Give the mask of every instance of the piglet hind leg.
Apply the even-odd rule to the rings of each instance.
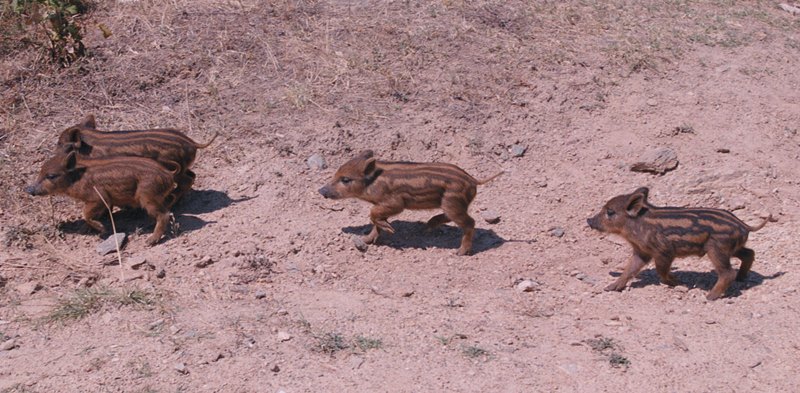
[[[154,218],[157,221],[152,235],[146,239],[146,244],[150,246],[157,244],[165,233],[169,224],[170,217],[169,210],[161,204],[150,202],[144,204],[144,207],[150,217]]]
[[[391,205],[375,205],[371,210],[370,217],[373,227],[369,234],[361,238],[365,243],[370,244],[374,243],[377,239],[381,231],[387,232],[393,234],[395,231],[388,221],[388,218],[403,211],[403,206]]]
[[[606,291],[622,291],[626,286],[629,280],[637,275],[642,268],[652,259],[648,256],[642,256],[635,252],[634,252],[623,272],[617,280],[603,289]]]
[[[714,266],[718,276],[716,283],[706,297],[709,300],[715,300],[724,295],[726,291],[735,278],[736,274],[730,264],[730,256],[715,248],[713,248],[708,251],[708,255]]]
[[[475,222],[473,218],[469,216],[468,211],[469,201],[458,195],[455,196],[445,195],[442,201],[442,209],[447,218],[453,221],[462,229],[463,233],[461,244],[456,254],[460,256],[468,255],[471,253],[475,228]],[[436,216],[430,220],[435,220],[438,216]]]
[[[736,281],[745,282],[754,261],[755,254],[753,250],[748,248],[743,248],[733,255],[742,261],[736,277]]]

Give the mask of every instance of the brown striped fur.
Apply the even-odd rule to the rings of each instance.
[[[670,271],[671,264],[676,257],[709,255],[718,275],[718,281],[706,297],[712,301],[723,295],[733,280],[745,281],[754,260],[754,251],[745,247],[749,233],[761,229],[771,218],[754,227],[749,226],[728,211],[708,208],[657,207],[650,204],[647,200],[649,189],[642,187],[630,194],[617,196],[608,201],[597,215],[587,220],[589,226],[598,231],[622,235],[633,247],[633,256],[620,277],[613,283],[606,287],[607,291],[622,291],[627,284],[651,259],[655,261],[656,268],[662,283],[672,286],[679,284]],[[730,261],[731,256],[742,261],[738,274],[734,273]]]
[[[478,185],[484,184],[499,176],[502,172],[482,181],[477,180],[455,165],[443,163],[422,163],[377,161],[372,150],[367,150],[343,165],[338,169],[331,182],[318,190],[324,197],[332,199],[357,198],[374,204],[370,216],[373,227],[370,233],[362,239],[367,243],[373,243],[378,237],[381,231],[395,233],[387,219],[407,209],[429,209],[442,208],[443,213],[432,217],[427,224],[430,229],[452,221],[463,229],[463,237],[457,255],[467,255],[471,252],[475,223],[468,213],[468,207],[476,195]]]
[[[196,177],[195,173],[189,169],[196,158],[197,149],[209,146],[217,138],[216,133],[208,143],[199,144],[177,129],[160,129],[117,131],[97,131],[94,115],[88,115],[84,120],[74,126],[68,128],[60,134],[57,146],[59,151],[67,153],[74,150],[82,157],[95,158],[121,155],[128,156],[136,156],[150,158],[168,166],[171,161],[180,164],[180,169],[174,178],[178,186],[173,194],[176,201],[190,190]]]
[[[116,206],[139,207],[145,209],[150,216],[157,221],[153,234],[146,240],[148,245],[155,245],[164,234],[169,223],[169,207],[173,201],[169,201],[175,188],[174,177],[180,166],[176,163],[164,163],[173,169],[168,171],[162,164],[147,158],[124,156],[107,157],[94,159],[84,158],[72,151],[68,153],[60,153],[45,162],[35,183],[25,189],[28,193],[35,196],[44,195],[66,195],[86,203],[83,212],[87,225],[101,233],[105,233],[105,228],[96,218],[106,212],[106,208],[100,196],[112,207]]]

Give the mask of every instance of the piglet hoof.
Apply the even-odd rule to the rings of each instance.
[[[708,301],[712,301],[716,300],[721,297],[721,294],[712,291],[707,294],[706,298]]]
[[[154,236],[154,235],[147,238],[146,243],[148,246],[153,246],[159,243],[160,237]]]
[[[459,249],[456,253],[457,256],[467,256],[471,254],[471,250]]]
[[[377,236],[376,236],[364,235],[366,236],[362,236],[361,239],[365,244],[372,244],[376,242]]]
[[[609,285],[604,288],[605,291],[614,291],[621,292],[625,287],[625,285],[621,285],[616,282],[613,283]]]

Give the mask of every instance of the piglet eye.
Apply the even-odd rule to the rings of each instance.
[[[48,174],[44,177],[48,180],[53,180],[59,177],[59,175],[57,174]]]
[[[348,184],[353,180],[347,177],[342,177],[340,180],[341,183],[346,185],[347,184]]]
[[[607,209],[607,210],[606,214],[609,218],[614,216],[616,213],[615,211],[611,209]]]

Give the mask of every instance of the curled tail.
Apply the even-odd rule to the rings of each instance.
[[[219,134],[219,132],[215,132],[215,133],[212,137],[208,142],[204,144],[200,144],[196,142],[194,142],[196,148],[205,148],[212,144]]]
[[[753,232],[757,231],[764,227],[767,223],[773,220],[771,213],[762,223],[756,226],[752,227],[748,225],[746,225],[748,231]]]
[[[493,180],[501,175],[505,173],[505,171],[502,171],[488,178],[482,180],[478,180],[477,183],[479,185],[483,185]]]

